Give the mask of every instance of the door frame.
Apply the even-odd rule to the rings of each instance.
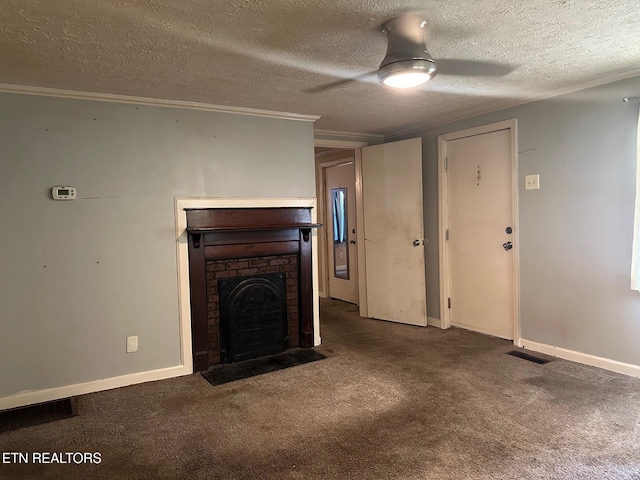
[[[325,228],[324,234],[319,236],[323,242],[321,248],[323,251],[322,269],[324,273],[321,284],[322,288],[323,298],[327,298],[331,297],[330,286],[330,281],[331,269],[329,263],[329,248],[330,244],[328,236],[329,231],[327,225],[329,224],[328,215],[329,209],[327,205],[326,174],[327,169],[333,167],[349,163],[353,163],[355,172],[355,150],[344,150],[345,158],[331,160],[324,162],[319,162],[318,166],[320,170],[321,183],[319,186],[318,197],[322,197],[322,200],[319,199],[318,204],[322,206],[322,211],[318,213],[323,217],[321,222]],[[357,270],[356,273],[356,281],[359,286],[359,278]],[[347,220],[350,222],[353,220]]]
[[[451,295],[450,274],[450,253],[446,233],[449,223],[448,200],[448,172],[445,166],[447,155],[448,142],[453,140],[490,133],[503,130],[509,130],[511,143],[512,193],[512,210],[511,217],[514,230],[513,267],[513,281],[514,303],[513,341],[516,345],[520,338],[519,278],[519,230],[518,207],[518,166],[517,143],[517,119],[512,119],[449,133],[438,136],[438,210],[439,252],[440,325],[444,329],[450,328],[451,324],[450,311],[448,307],[448,299]]]
[[[367,303],[365,252],[364,235],[359,233],[364,231],[364,222],[363,217],[364,213],[362,189],[362,165],[361,148],[367,146],[368,142],[337,140],[314,139],[314,146],[331,147],[338,149],[347,149],[353,151],[355,175],[356,229],[356,242],[358,261],[357,275],[358,287],[358,304],[360,316],[367,317],[368,312]],[[326,224],[325,168],[344,163],[344,159],[324,162],[317,161],[314,154],[316,178],[317,211],[319,223]],[[318,235],[319,248],[323,250],[323,261],[319,263],[318,273],[319,297],[328,298],[328,261],[327,242],[322,240],[327,235]]]

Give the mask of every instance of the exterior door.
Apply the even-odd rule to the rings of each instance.
[[[356,233],[355,171],[354,170],[354,161],[345,163],[325,169],[326,216],[327,248],[329,287],[329,297],[356,304],[358,303],[358,291]]]
[[[513,239],[511,134],[509,129],[447,141],[447,155],[450,280],[450,318],[453,325],[507,339],[514,339],[514,257],[512,247]]]
[[[417,138],[362,148],[362,178],[367,306],[367,313],[369,317],[422,326],[427,326],[424,231],[423,227],[422,162],[421,139]]]

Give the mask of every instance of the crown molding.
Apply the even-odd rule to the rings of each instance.
[[[389,133],[384,136],[385,140],[388,140],[433,128],[451,123],[502,110],[571,93],[630,78],[640,76],[640,68],[634,68],[625,71],[588,81],[557,89],[547,92],[531,96],[521,100],[499,108],[489,108],[481,109],[470,114],[468,112],[459,116],[452,117],[436,124],[425,124],[419,127],[413,126],[407,129]]]
[[[314,138],[314,146],[319,147],[330,147],[340,149],[352,149],[364,147],[369,145],[369,142],[349,141],[342,140],[324,139],[320,139]]]
[[[333,148],[333,149],[325,151],[325,152],[316,153],[314,154],[315,158],[318,158],[333,154],[339,152],[343,151],[345,149],[337,148]]]
[[[9,93],[55,97],[130,104],[190,109],[273,118],[291,120],[316,122],[321,116],[284,112],[256,109],[244,107],[227,106],[196,102],[153,98],[104,93],[79,91],[41,87],[7,84],[0,84],[0,93]]]
[[[367,133],[353,132],[335,131],[329,130],[314,129],[314,136],[327,136],[338,139],[339,138],[355,138],[367,140],[374,140],[384,141],[384,135]]]

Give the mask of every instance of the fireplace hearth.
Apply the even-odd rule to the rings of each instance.
[[[203,371],[216,364],[236,362],[277,353],[298,347],[313,347],[313,305],[310,229],[320,225],[311,223],[311,208],[292,207],[288,208],[226,208],[186,209],[189,240],[189,261],[192,319],[191,318],[194,371]]]

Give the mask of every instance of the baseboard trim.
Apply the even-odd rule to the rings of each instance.
[[[36,391],[27,391],[6,397],[0,398],[0,410],[3,410],[80,395],[147,382],[160,380],[192,374],[192,370],[184,366],[178,366],[131,374],[88,382]]]
[[[439,319],[431,317],[427,317],[427,325],[430,326],[436,327],[442,329],[444,329],[441,319]]]
[[[515,344],[520,347],[533,351],[553,356],[591,366],[597,367],[635,377],[640,377],[640,366],[609,359],[575,351],[523,339],[519,339]]]

